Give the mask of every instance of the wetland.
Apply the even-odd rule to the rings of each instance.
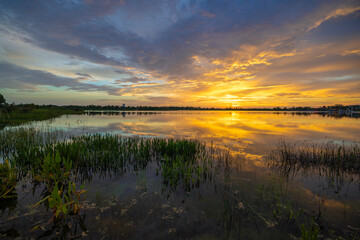
[[[89,111],[82,114],[61,116],[47,120],[22,123],[15,126],[5,126],[0,132],[0,175],[1,179],[0,200],[0,236],[6,239],[66,239],[73,238],[96,239],[326,239],[360,239],[360,221],[360,122],[357,116],[342,116],[301,112],[191,111]]]

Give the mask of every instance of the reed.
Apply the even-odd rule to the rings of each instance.
[[[242,231],[244,226],[254,232],[258,231],[254,226],[280,232],[284,226],[291,228],[292,232],[305,239],[316,239],[323,230],[317,228],[318,221],[310,226],[306,224],[312,216],[296,201],[297,195],[296,190],[289,190],[282,177],[269,179],[261,186],[256,189],[256,183],[250,186],[248,181],[234,184],[231,180],[235,173],[233,158],[229,152],[210,147],[199,141],[186,139],[125,137],[111,134],[98,134],[69,137],[59,131],[45,131],[33,128],[17,128],[0,131],[0,156],[4,159],[10,159],[3,165],[5,173],[11,171],[16,180],[22,179],[26,176],[35,186],[43,186],[42,199],[37,205],[41,204],[53,211],[53,221],[61,221],[78,215],[82,211],[85,198],[86,184],[95,175],[101,176],[128,173],[135,174],[140,177],[144,171],[152,167],[163,183],[163,190],[175,191],[181,188],[187,193],[194,189],[199,188],[202,182],[214,180],[214,187],[223,193],[224,204],[223,225],[228,233],[227,238],[235,238]],[[356,144],[350,146],[331,142],[315,145],[304,145],[289,144],[284,141],[280,141],[278,147],[271,154],[269,158],[271,166],[276,167],[284,173],[294,172],[300,169],[310,169],[316,167],[335,169],[341,169],[353,174],[358,174],[360,169],[359,148]]]
[[[31,168],[33,176],[39,175],[41,169],[40,166],[53,166],[53,170],[61,168],[58,164],[52,163],[47,163],[48,155],[54,156],[58,154],[59,158],[66,159],[73,162],[72,171],[76,171],[76,174],[80,174],[83,179],[90,179],[96,173],[102,173],[137,172],[149,166],[149,163],[156,162],[158,167],[157,172],[163,176],[165,182],[174,187],[180,179],[187,185],[195,185],[202,178],[206,178],[209,169],[210,160],[209,153],[204,144],[194,140],[156,138],[134,138],[108,134],[102,135],[103,134],[86,135],[64,139],[61,132],[48,132],[44,133],[32,128],[21,128],[13,130],[7,130],[0,132],[0,152],[3,157],[9,158],[11,164],[22,170],[21,171],[24,176]]]
[[[288,172],[295,171],[299,169],[307,169],[324,167],[338,171],[343,171],[347,173],[356,174],[360,173],[360,148],[359,143],[355,142],[351,144],[340,143],[336,143],[329,141],[322,144],[314,144],[298,143],[292,144],[288,143],[283,140],[280,140],[276,149],[269,155],[270,165],[279,168],[283,168],[283,173],[287,174]]]
[[[43,131],[43,129],[27,128],[15,128],[6,130],[0,132],[0,152],[2,157],[10,159],[7,166],[12,166],[17,170],[12,172],[21,179],[28,175],[35,187],[40,186],[42,182],[45,187],[42,194],[43,198],[37,205],[44,203],[48,207],[52,209],[54,214],[53,219],[64,218],[68,215],[78,212],[81,207],[83,189],[78,190],[75,183],[77,178],[82,182],[91,180],[95,174],[120,174],[124,172],[132,172],[136,174],[145,169],[154,163],[157,167],[156,172],[163,178],[164,188],[174,189],[180,184],[187,191],[199,186],[200,182],[209,176],[211,159],[205,145],[195,140],[154,138],[123,137],[117,135],[105,134],[83,135],[83,136],[64,138],[67,136],[59,131]]]

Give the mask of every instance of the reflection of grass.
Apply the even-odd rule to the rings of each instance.
[[[308,199],[299,188],[297,184],[290,183],[280,176],[271,174],[270,177],[266,177],[265,182],[249,184],[248,182],[241,183],[236,186],[234,182],[229,182],[225,185],[223,193],[224,203],[224,211],[222,217],[222,223],[226,233],[226,239],[235,239],[241,235],[240,239],[271,239],[274,235],[278,239],[356,239],[357,228],[346,227],[338,226],[327,221],[323,214],[325,209],[321,209],[324,202],[320,201],[314,205],[314,209],[308,206]],[[271,237],[266,234],[272,233]],[[353,221],[352,224],[359,225]]]
[[[84,112],[82,111],[77,111],[68,109],[56,108],[51,108],[47,109],[33,109],[26,111],[20,110],[16,110],[12,111],[9,113],[4,113],[0,114],[0,129],[8,125],[13,126],[19,125],[28,122],[35,121],[39,121],[51,119],[66,114],[80,114]]]
[[[286,179],[292,178],[296,176],[312,176],[317,175],[322,176],[322,179],[326,181],[328,186],[327,189],[332,191],[336,194],[346,194],[348,185],[353,182],[360,182],[360,148],[359,144],[355,142],[349,145],[330,142],[330,141],[323,144],[290,144],[282,140],[281,140],[275,150],[270,155],[268,160],[269,166]]]
[[[360,147],[356,142],[350,145],[333,143],[329,141],[323,144],[314,144],[310,145],[304,144],[290,144],[282,140],[280,140],[277,149],[271,153],[270,158],[275,166],[283,168],[285,172],[300,168],[304,169],[309,168],[322,166],[341,171],[344,171],[348,173],[359,173],[360,169]]]

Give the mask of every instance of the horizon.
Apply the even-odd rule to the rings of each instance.
[[[115,105],[159,107],[164,106],[206,108],[231,108],[318,107],[339,104],[346,105],[360,105],[360,2],[348,0],[320,1],[228,1],[128,1],[104,1],[82,0],[32,2],[13,0],[0,3],[0,92],[9,103],[33,103],[39,105]]]
[[[360,107],[360,104],[355,104],[345,105],[339,104],[327,105],[317,106],[319,105],[297,106],[273,106],[251,107],[242,107],[238,106],[236,107],[232,106],[228,107],[217,107],[211,106],[207,107],[195,106],[190,106],[182,105],[184,106],[170,105],[158,105],[154,106],[146,105],[127,105],[123,106],[123,104],[115,105],[101,105],[89,104],[85,105],[73,104],[64,105],[58,104],[46,104],[24,103],[17,103],[19,104],[5,102],[9,105],[13,104],[18,105],[33,105],[41,107],[53,106],[56,107],[66,107],[70,106],[79,107],[96,106],[103,107],[107,107],[130,108],[184,108],[205,109],[224,110],[228,109],[239,110],[255,110],[260,109],[258,110],[267,109],[272,110],[276,108],[279,108],[283,110],[288,110],[296,108],[307,108],[316,109],[334,107]]]

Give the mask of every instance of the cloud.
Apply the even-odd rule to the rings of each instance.
[[[94,78],[90,75],[85,73],[74,73],[77,75],[82,77],[87,78],[93,79]]]
[[[38,1],[34,2],[15,0],[0,2],[0,32],[26,45],[35,46],[49,52],[55,52],[81,62],[93,63],[106,69],[96,73],[96,68],[89,72],[85,67],[73,66],[66,66],[69,72],[77,74],[78,78],[60,77],[70,75],[61,73],[61,66],[54,70],[43,71],[12,65],[2,74],[13,80],[9,83],[2,80],[2,84],[18,89],[33,89],[39,85],[49,85],[57,87],[65,87],[78,91],[102,91],[109,95],[135,96],[146,101],[162,102],[157,96],[173,98],[182,106],[182,101],[199,102],[206,104],[216,104],[216,98],[220,99],[221,104],[245,101],[252,104],[265,98],[276,98],[290,97],[285,93],[311,89],[330,92],[327,83],[336,88],[340,86],[344,76],[355,76],[351,84],[355,84],[359,75],[359,39],[358,28],[360,4],[355,1],[348,0],[340,1],[289,1],[285,0],[257,1],[208,1],[204,0],[164,1],[95,1],[91,0],[77,1]],[[21,62],[21,53],[10,54],[5,55],[14,63]],[[338,80],[322,80],[331,76],[338,77]],[[99,76],[107,76],[106,81],[101,81]],[[313,96],[314,92],[300,95]],[[112,74],[104,74],[108,69]],[[91,80],[91,84],[82,82]]]
[[[297,97],[302,93],[278,93],[275,95],[283,97],[281,96],[295,97],[293,96]]]
[[[331,19],[337,18],[339,17],[348,15],[356,12],[360,10],[360,6],[356,6],[352,7],[340,8],[330,12],[324,17],[315,22],[315,23],[308,28],[308,31],[310,31],[318,27],[323,23]]]
[[[357,50],[347,50],[342,54],[343,56],[348,55],[354,55],[352,54],[356,55],[360,55],[360,49],[355,49]]]
[[[118,95],[117,92],[118,89],[112,87],[104,86],[99,86],[92,84],[80,83],[76,79],[65,77],[55,75],[46,71],[37,70],[33,70],[29,69],[9,63],[5,62],[0,62],[0,81],[2,88],[16,89],[21,91],[28,90],[36,90],[37,86],[42,86],[65,87],[71,90],[83,92],[96,91],[102,91],[106,92],[111,95]]]
[[[146,79],[135,77],[132,77],[123,79],[119,80],[121,79],[114,81],[119,84],[128,83],[137,83],[143,81],[147,80]]]

